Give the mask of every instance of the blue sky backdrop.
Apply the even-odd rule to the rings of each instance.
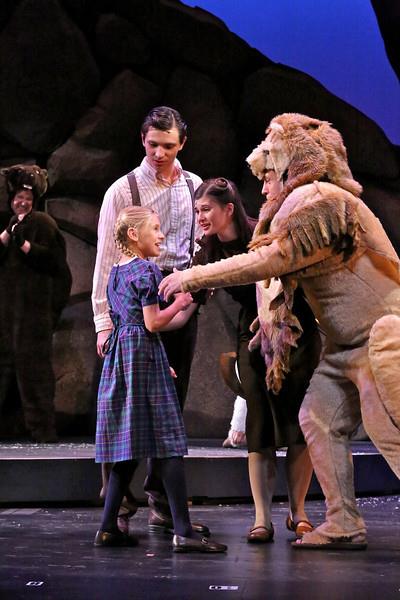
[[[369,0],[183,0],[184,4],[205,9],[222,19],[229,29],[272,60],[294,67],[314,77],[330,91],[348,102],[374,120],[383,130],[393,143],[400,144],[400,84],[387,58],[375,15]]]

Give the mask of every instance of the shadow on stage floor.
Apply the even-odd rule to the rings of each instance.
[[[284,522],[287,514],[287,502],[275,502],[273,506],[273,520],[276,532],[274,543],[260,546],[246,544],[245,533],[252,523],[253,507],[248,504],[191,507],[192,519],[209,524],[215,539],[228,543],[227,555],[172,554],[170,536],[147,532],[147,508],[140,508],[132,523],[132,530],[141,538],[137,548],[94,548],[92,543],[101,515],[101,508],[0,508],[0,595],[1,599],[102,600],[208,600],[262,600],[266,599],[323,600],[388,600],[400,598],[400,533],[399,528],[400,496],[361,498],[359,504],[368,526],[369,547],[366,551],[354,552],[294,550],[290,544],[291,535],[285,528]],[[323,501],[310,501],[308,505],[309,516],[315,524],[320,522],[324,512]]]

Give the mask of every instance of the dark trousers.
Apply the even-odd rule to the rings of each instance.
[[[197,333],[197,314],[194,314],[189,320],[183,328],[175,330],[161,333],[161,337],[166,351],[170,366],[174,368],[177,377],[174,381],[179,402],[182,412],[185,403],[189,382],[191,365],[194,355]],[[162,514],[169,517],[170,513],[168,502],[164,486],[157,470],[153,468],[152,459],[148,459],[147,468],[147,475],[144,485],[144,489],[149,498],[149,505]]]
[[[189,384],[191,365],[193,360],[197,335],[197,314],[194,314],[189,320],[183,328],[161,333],[161,338],[164,345],[170,366],[174,368],[177,377],[174,381],[179,403],[182,411],[185,403]]]

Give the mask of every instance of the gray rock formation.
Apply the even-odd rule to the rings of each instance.
[[[76,25],[69,20],[58,0],[24,0],[15,10],[1,32],[0,41],[0,128],[5,138],[38,155],[49,154],[67,138],[76,121],[93,102],[99,87],[99,70],[85,37]]]

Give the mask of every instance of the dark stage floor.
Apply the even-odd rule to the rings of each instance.
[[[253,508],[247,504],[204,506],[191,508],[193,519],[207,523],[218,540],[226,542],[229,546],[228,555],[175,555],[170,550],[170,536],[147,533],[147,508],[141,508],[133,521],[135,531],[140,537],[140,545],[136,548],[113,549],[95,548],[91,544],[101,516],[101,508],[0,508],[0,599],[101,600],[105,599],[192,600],[220,599],[225,600],[301,599],[380,600],[400,599],[400,495],[360,499],[360,505],[369,527],[369,549],[363,552],[313,551],[294,551],[288,542],[290,534],[283,528],[288,506],[286,502],[274,502],[273,519],[276,530],[276,541],[271,545],[253,546],[246,543],[245,532],[252,522]],[[312,500],[309,504],[309,515],[316,524],[322,519],[324,503]]]

